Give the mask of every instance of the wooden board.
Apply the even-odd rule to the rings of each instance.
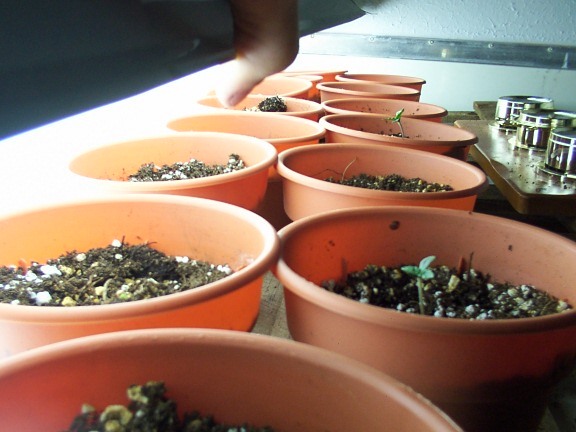
[[[486,173],[518,213],[526,214],[564,216],[576,216],[576,179],[564,179],[543,171],[545,152],[516,148],[515,143],[515,132],[506,131],[494,126],[492,118],[491,120],[459,120],[455,122],[456,126],[466,129],[476,134],[479,140],[470,150],[470,155]]]
[[[481,120],[494,120],[496,111],[497,101],[474,101],[473,106],[474,110]]]

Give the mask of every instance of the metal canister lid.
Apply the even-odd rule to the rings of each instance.
[[[502,125],[508,125],[515,126],[522,110],[531,109],[541,110],[544,109],[553,109],[553,101],[549,98],[537,96],[503,96],[499,98],[496,108],[495,120]]]
[[[553,109],[553,103],[552,99],[543,97],[535,96],[529,96],[523,106],[523,109]]]
[[[522,125],[532,127],[550,128],[555,111],[551,110],[538,110],[531,109],[527,110],[520,111],[519,124]]]
[[[559,129],[551,131],[550,140],[559,143],[566,144],[571,146],[576,144],[576,129]]]
[[[511,106],[520,106],[525,109],[535,109],[533,108],[552,109],[553,107],[553,103],[552,99],[546,97],[536,96],[501,96],[498,101]]]
[[[544,109],[537,110],[531,109],[525,110],[520,113],[518,124],[525,126],[540,128],[571,128],[576,127],[576,112],[565,111]]]
[[[551,120],[551,128],[576,128],[576,112],[566,111],[554,111]]]

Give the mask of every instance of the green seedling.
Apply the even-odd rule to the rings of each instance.
[[[423,291],[424,289],[424,280],[430,279],[434,277],[434,272],[429,268],[431,263],[437,258],[434,256],[428,256],[421,260],[418,266],[402,266],[400,269],[410,276],[417,277],[417,282],[418,294],[420,314],[425,315],[425,304]]]
[[[402,116],[404,112],[404,108],[400,109],[402,110],[397,111],[394,117],[390,117],[386,118],[385,119],[393,122],[398,124],[398,125],[400,129],[401,136],[404,137],[404,133],[403,128],[401,121]]]

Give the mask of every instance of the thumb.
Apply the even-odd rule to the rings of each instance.
[[[266,77],[287,67],[294,59],[298,52],[299,39],[298,32],[298,2],[294,0],[230,0],[234,22],[234,44],[236,52],[236,58],[227,65],[223,82],[216,92],[222,104],[226,106],[233,106],[245,97],[252,89],[256,85]]]
[[[227,107],[231,107],[237,104],[249,94],[255,86],[261,82],[266,76],[246,62],[241,59],[236,59],[225,65],[222,72],[223,78],[220,85],[216,89],[216,94],[221,104]]]

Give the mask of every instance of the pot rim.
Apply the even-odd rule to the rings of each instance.
[[[453,131],[459,135],[461,139],[453,140],[442,139],[434,140],[414,138],[406,138],[391,136],[387,136],[375,133],[358,130],[345,127],[332,123],[333,120],[350,118],[363,119],[375,119],[379,118],[385,121],[390,121],[383,118],[381,114],[361,113],[355,114],[332,114],[326,115],[319,119],[319,123],[328,131],[361,138],[393,143],[409,145],[432,146],[445,145],[449,145],[453,147],[463,147],[478,143],[478,137],[473,133],[465,129],[450,125],[441,123],[431,122],[423,119],[411,118],[402,118],[403,125],[421,125],[427,129],[438,130]]]
[[[350,98],[333,99],[321,102],[321,105],[328,115],[335,114],[351,114],[355,113],[374,114],[366,112],[348,110],[341,108],[332,106],[340,103],[353,102],[370,104],[380,102],[405,105],[407,107],[413,106],[414,107],[421,107],[423,106],[438,111],[437,113],[419,114],[416,115],[412,114],[403,114],[403,118],[420,118],[443,117],[448,116],[448,111],[441,106],[428,103],[406,100],[382,98],[350,97]],[[329,113],[326,108],[337,110],[340,112]]]
[[[134,190],[142,192],[151,191],[178,190],[206,187],[230,182],[245,178],[267,170],[277,162],[277,152],[274,146],[265,140],[253,137],[219,132],[184,132],[133,138],[95,147],[76,154],[68,161],[68,170],[74,175],[90,181],[102,184],[113,185],[118,188]],[[216,140],[231,140],[248,144],[263,149],[264,157],[256,163],[247,166],[243,169],[214,176],[182,180],[172,180],[153,182],[131,182],[123,180],[97,178],[81,174],[72,168],[76,161],[112,149],[132,145],[136,142],[162,142],[166,140],[177,140],[185,141],[195,137],[208,138]],[[198,145],[195,141],[192,145]]]
[[[467,211],[441,208],[396,206],[382,207],[375,206],[371,207],[340,209],[309,216],[295,221],[278,231],[280,242],[280,256],[273,271],[280,281],[291,279],[299,282],[296,287],[288,283],[283,284],[284,288],[296,295],[326,310],[337,311],[340,315],[377,325],[407,330],[437,333],[480,335],[502,335],[518,333],[534,333],[559,330],[576,326],[576,305],[572,305],[574,309],[561,313],[539,317],[517,319],[471,320],[453,318],[440,318],[407,313],[362,303],[325,290],[296,273],[283,259],[283,249],[286,242],[300,230],[320,221],[324,222],[356,215],[380,213],[385,214],[399,214],[415,212],[444,215],[460,215],[467,218],[474,218],[513,227],[521,227],[532,232],[536,236],[553,237],[556,242],[576,252],[576,243],[558,234],[519,222],[490,215]]]
[[[127,330],[86,336],[53,343],[20,353],[3,360],[0,370],[0,380],[49,363],[56,363],[65,358],[91,353],[96,353],[109,351],[128,350],[132,347],[158,346],[158,351],[162,353],[162,347],[171,345],[186,346],[200,346],[208,349],[226,347],[232,352],[251,352],[254,356],[271,355],[283,359],[296,366],[304,363],[319,371],[328,370],[335,375],[347,377],[368,387],[376,389],[410,411],[413,415],[426,420],[431,429],[441,432],[451,431],[462,432],[461,428],[442,411],[426,398],[398,380],[359,361],[335,352],[300,342],[264,335],[219,329],[183,328],[165,328],[161,329],[149,329]]]
[[[374,96],[379,95],[384,98],[388,95],[419,96],[422,92],[411,88],[382,83],[358,81],[331,81],[329,82],[320,82],[316,87],[319,91],[323,91],[356,96],[360,93],[370,94]]]
[[[302,126],[306,126],[308,132],[304,135],[274,138],[260,137],[251,137],[266,141],[273,145],[298,143],[305,139],[319,139],[323,138],[326,132],[325,128],[318,122],[303,118],[292,116],[288,116],[275,113],[269,113],[265,119],[258,112],[232,111],[233,112],[223,111],[224,112],[201,113],[197,113],[176,118],[169,121],[166,126],[171,131],[180,134],[193,132],[197,133],[201,131],[185,130],[174,129],[174,125],[192,118],[199,119],[213,117],[242,116],[255,119],[260,122],[267,122],[288,123],[295,127]],[[239,133],[211,131],[214,133],[226,133],[238,136]]]
[[[398,85],[407,84],[422,85],[426,83],[425,79],[418,77],[402,75],[392,74],[357,73],[352,73],[346,72],[336,76],[336,81],[351,82],[361,81],[364,82],[381,82],[387,84]],[[378,80],[381,76],[382,81]],[[367,78],[360,78],[365,77]]]
[[[298,70],[300,69],[289,70],[287,69],[280,72],[277,74],[290,76],[299,75],[317,75],[324,76],[322,75],[340,74],[348,72],[348,69],[330,68],[325,69],[308,69]]]
[[[290,103],[305,105],[308,109],[295,111],[277,112],[255,112],[262,115],[276,115],[299,116],[307,114],[320,114],[323,112],[323,108],[320,103],[310,100],[286,96],[281,96],[287,104]],[[219,101],[218,96],[206,96],[196,100],[196,103],[204,107],[216,109],[228,110],[230,112],[235,112],[239,111],[242,112],[244,111],[232,108],[226,108],[222,106],[207,105],[206,102],[211,101]],[[241,101],[253,101],[257,103],[262,101],[269,97],[264,95],[249,94]]]
[[[159,205],[169,204],[189,207],[191,211],[199,207],[222,213],[228,213],[258,228],[262,235],[262,250],[244,267],[235,271],[224,279],[207,284],[191,290],[143,300],[112,304],[68,307],[56,306],[34,306],[0,303],[0,319],[5,321],[48,322],[56,320],[61,323],[76,322],[79,326],[93,321],[121,319],[138,315],[151,315],[207,301],[237,289],[265,274],[277,260],[279,253],[279,240],[276,230],[263,218],[255,213],[241,207],[218,201],[202,198],[157,194],[135,194],[93,197],[81,200],[73,199],[49,205],[42,205],[0,216],[0,222],[25,215],[73,207],[86,207],[104,205],[111,203],[149,203]]]
[[[488,186],[487,176],[479,169],[461,160],[419,150],[398,147],[386,146],[376,144],[335,143],[331,144],[314,144],[302,146],[282,151],[278,156],[277,171],[281,177],[317,190],[321,190],[337,194],[376,199],[393,199],[422,200],[451,199],[469,196],[479,193]],[[384,154],[394,153],[399,154],[404,154],[408,157],[416,158],[446,165],[447,170],[459,169],[468,175],[476,177],[476,185],[469,188],[443,192],[402,192],[367,189],[327,182],[301,173],[287,166],[290,157],[308,153],[317,153],[319,158],[323,152],[337,151],[339,149],[354,149],[380,152]]]
[[[281,92],[275,92],[272,94],[268,94],[267,96],[277,95],[280,96],[291,96],[303,94],[308,92],[312,88],[313,84],[308,80],[303,79],[296,76],[290,76],[272,75],[265,78],[259,83],[251,90],[250,94],[259,95],[267,95],[264,93],[254,93],[258,86],[264,84],[273,83],[274,81],[292,83],[301,85],[298,88],[287,91]]]

